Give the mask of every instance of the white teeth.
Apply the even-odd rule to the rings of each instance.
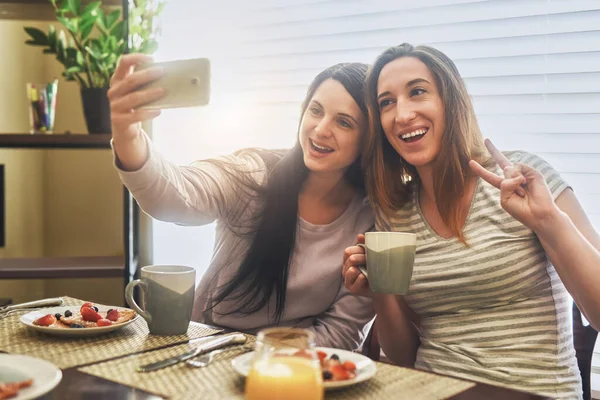
[[[427,129],[423,128],[421,129],[420,129],[410,133],[407,133],[401,136],[402,139],[408,139],[408,138],[417,136],[425,134],[427,131]]]
[[[312,145],[316,148],[325,151],[332,151],[334,150],[328,147],[325,147],[317,145],[314,141],[311,140]]]

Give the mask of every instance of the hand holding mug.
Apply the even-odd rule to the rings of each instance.
[[[416,249],[416,235],[412,233],[398,232],[366,232],[365,237],[365,244],[360,243],[346,250],[347,258],[344,265],[348,264],[344,276],[346,285],[354,294],[368,295],[361,278],[350,271],[350,267],[357,268],[368,280],[369,287],[372,292],[392,294],[407,294],[410,285]],[[362,248],[362,251],[355,248]]]
[[[353,294],[361,296],[370,296],[372,295],[366,275],[361,272],[361,270],[366,264],[365,249],[360,245],[365,243],[365,235],[361,234],[357,237],[358,244],[353,246],[347,247],[344,252],[343,267],[342,273],[345,287]]]

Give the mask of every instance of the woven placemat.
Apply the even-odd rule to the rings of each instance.
[[[233,347],[225,352],[218,354],[210,365],[204,368],[191,368],[183,363],[150,373],[136,373],[137,366],[161,360],[181,353],[194,346],[182,345],[79,368],[83,372],[169,398],[178,399],[244,399],[244,379],[237,374],[231,365],[231,360],[236,356],[252,349],[255,339],[248,335],[249,341],[246,345]],[[326,392],[326,399],[444,399],[475,386],[472,383],[415,370],[397,367],[387,364],[377,363],[377,373],[371,380],[343,389]]]
[[[459,380],[412,369],[399,367],[383,363],[377,363],[377,372],[373,378],[365,382],[337,391],[326,392],[326,399],[412,399],[428,399],[446,399],[473,387],[474,383]]]
[[[51,361],[61,369],[78,366],[140,352],[146,351],[180,343],[185,343],[192,339],[200,338],[218,333],[222,331],[199,323],[192,322],[186,334],[182,335],[166,336],[150,335],[145,321],[140,317],[126,327],[104,335],[81,338],[75,338],[52,336],[34,331],[22,324],[19,320],[22,314],[17,314],[0,320],[0,350],[14,354],[30,355]],[[67,297],[63,297],[67,306],[77,306],[83,304],[84,301]]]
[[[162,360],[182,353],[196,347],[198,343],[180,345],[114,360],[83,367],[77,370],[165,397],[171,397],[175,399],[243,399],[244,379],[235,372],[231,365],[231,360],[241,354],[253,350],[255,341],[254,336],[246,335],[248,341],[243,345],[229,347],[223,352],[216,355],[209,366],[202,368],[192,368],[183,363],[170,367],[147,373],[139,373],[135,371],[138,366]]]

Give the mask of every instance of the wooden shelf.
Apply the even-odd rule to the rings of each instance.
[[[39,20],[52,21],[56,22],[56,15],[51,5],[48,0],[0,0],[0,20]],[[111,8],[122,6],[122,0],[103,0],[103,6]],[[84,5],[88,4],[94,0],[83,0],[82,3]]]
[[[111,134],[0,134],[0,148],[31,148],[42,149],[46,148],[73,149],[110,149],[110,144]]]
[[[33,258],[8,258],[0,259],[0,279],[40,279],[73,278],[123,278],[125,266],[125,256],[98,256],[96,257],[67,257]]]
[[[39,4],[50,5],[48,0],[0,0],[0,4],[12,3],[15,4]],[[122,0],[102,0],[103,5],[122,5]],[[82,3],[83,5],[91,3],[96,0],[83,0]]]

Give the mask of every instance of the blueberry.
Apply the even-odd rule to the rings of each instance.
[[[332,378],[332,373],[330,371],[326,370],[324,370],[322,374],[323,376],[323,380],[331,380]]]
[[[97,312],[98,312],[98,308],[95,306],[91,307]]]
[[[59,313],[57,313],[54,315],[56,319],[60,319],[61,318],[61,314]]]
[[[72,312],[70,310],[66,310],[64,314],[65,317],[70,317],[72,316]]]
[[[84,328],[84,326],[80,324],[74,323],[70,325],[70,328]]]
[[[330,358],[330,359],[334,360],[338,360],[338,361],[340,360],[338,355],[336,354],[332,354]]]

